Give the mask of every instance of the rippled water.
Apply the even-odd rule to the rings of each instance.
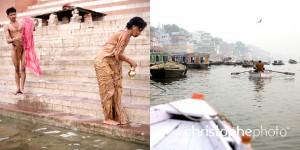
[[[297,73],[293,77],[276,73],[273,73],[273,78],[258,80],[249,79],[248,74],[242,74],[233,76],[229,74],[232,72],[237,72],[249,70],[238,66],[214,66],[209,70],[189,70],[186,78],[172,80],[158,81],[151,80],[151,105],[154,105],[190,97],[195,92],[200,92],[206,95],[206,100],[215,108],[220,112],[225,114],[233,123],[235,125],[243,129],[260,129],[261,125],[265,129],[274,129],[275,131],[277,125],[279,130],[287,130],[287,136],[283,137],[279,136],[261,136],[255,137],[252,143],[254,149],[261,150],[296,150],[300,149],[300,64],[294,65],[288,65],[281,66],[266,66],[264,68],[279,71],[287,71]]]
[[[0,116],[0,149],[3,150],[52,150],[99,150],[97,149],[106,150],[143,150],[150,149],[146,146],[117,140],[109,138],[103,136],[99,136],[91,134],[84,133],[74,130],[70,130],[51,126],[47,125],[18,120]],[[63,134],[72,136],[60,136]]]

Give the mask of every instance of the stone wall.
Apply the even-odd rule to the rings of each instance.
[[[12,46],[7,44],[5,39],[4,32],[0,30],[0,95],[0,103],[7,103],[16,104],[21,107],[33,109],[37,111],[42,110],[56,111],[82,115],[92,116],[102,119],[103,117],[97,83],[93,64],[93,60],[96,54],[101,48],[101,47],[112,33],[121,29],[125,28],[127,21],[132,17],[137,15],[142,17],[149,23],[149,13],[143,13],[141,14],[132,14],[115,17],[106,16],[103,21],[93,22],[93,24],[78,23],[74,23],[52,26],[46,26],[37,28],[34,35],[36,48],[44,75],[41,77],[37,77],[27,70],[27,76],[25,88],[27,94],[14,96],[12,93],[16,90],[14,78],[14,68],[11,59],[11,52]],[[142,35],[136,38],[132,37],[130,42],[125,50],[125,54],[137,61],[138,65],[136,78],[130,79],[127,74],[129,68],[129,64],[123,63],[123,85],[124,89],[122,101],[130,121],[137,123],[149,124],[149,106],[150,102],[149,93],[150,95],[149,81],[150,74],[149,70],[150,56],[150,31],[149,26],[143,31]]]

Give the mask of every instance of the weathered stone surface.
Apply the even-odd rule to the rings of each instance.
[[[114,32],[124,28],[128,20],[134,16],[140,16],[149,22],[149,13],[135,14],[131,14],[105,17],[102,21],[95,22],[91,25],[86,23],[74,23],[58,25],[53,21],[51,26],[38,27],[34,34],[36,51],[40,60],[41,67],[44,73],[43,77],[35,77],[28,69],[25,89],[27,94],[21,95],[12,95],[15,90],[14,69],[11,59],[11,52],[12,46],[7,43],[2,29],[0,32],[0,101],[1,105],[0,110],[1,114],[16,118],[22,118],[22,116],[38,118],[50,124],[62,126],[77,126],[87,132],[94,132],[141,143],[149,143],[148,135],[149,121],[150,88],[149,83],[150,72],[149,71],[150,31],[148,26],[139,38],[132,38],[124,53],[136,60],[138,67],[136,71],[137,75],[131,80],[127,74],[130,65],[123,63],[123,82],[124,90],[122,100],[123,105],[128,115],[129,120],[133,123],[141,124],[144,133],[134,131],[140,129],[129,127],[109,127],[100,123],[103,118],[95,73],[93,63],[94,57],[101,47]],[[82,115],[81,119],[76,118],[76,115]]]
[[[59,112],[57,111],[38,111],[31,109],[25,109],[13,104],[6,104],[0,103],[0,112],[1,116],[4,116],[22,120],[37,122],[45,124],[57,126],[65,128],[76,128],[81,131],[87,132],[92,134],[96,134],[103,135],[114,138],[128,141],[142,144],[149,145],[149,139],[150,133],[148,125],[140,124],[135,123],[122,126],[109,126],[102,123],[101,124],[102,120],[91,116],[85,116]]]

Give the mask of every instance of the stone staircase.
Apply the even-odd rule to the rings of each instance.
[[[83,23],[75,23],[53,26],[46,26],[38,28],[35,32],[35,45],[44,75],[41,77],[37,77],[27,70],[27,76],[25,88],[27,94],[21,95],[13,95],[12,93],[16,90],[14,78],[14,68],[11,59],[11,46],[6,43],[3,31],[0,31],[0,62],[0,96],[0,103],[14,104],[22,107],[34,110],[41,110],[61,112],[86,116],[91,116],[99,119],[103,118],[97,82],[93,65],[93,60],[96,54],[107,39],[112,33],[120,29],[124,28],[127,22],[132,16],[138,15],[149,21],[149,12],[142,15],[138,14],[124,15],[122,19],[110,19],[93,23],[92,25]],[[123,63],[123,82],[124,90],[122,99],[122,103],[126,111],[131,122],[143,124],[149,124],[149,108],[150,98],[149,75],[150,77],[149,66],[150,32],[148,26],[139,38],[132,38],[124,53],[134,59],[138,62],[137,75],[131,80],[127,74],[129,68],[128,64]]]

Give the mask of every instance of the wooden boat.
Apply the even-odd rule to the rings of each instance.
[[[250,68],[254,66],[253,64],[242,64],[242,67],[246,68]]]
[[[185,63],[187,67],[187,68],[196,69],[209,69],[210,64],[209,63],[209,54],[205,53],[202,53],[194,52],[192,53],[187,53],[185,56]]]
[[[168,53],[162,52],[151,52],[150,55],[150,66],[152,66],[158,64],[166,63],[169,59],[169,57]]]
[[[241,63],[242,67],[247,68],[254,67],[255,63],[256,62],[252,61],[245,60],[241,62],[243,63],[242,64]]]
[[[273,61],[272,65],[284,65],[283,61],[281,60],[277,60]]]
[[[154,78],[172,78],[181,77],[185,76],[187,71],[187,67],[184,65],[174,62],[166,62],[168,63],[159,64],[151,66],[150,69],[151,77]]]
[[[226,61],[225,60],[224,65],[237,65],[237,62],[231,61]]]
[[[297,64],[297,61],[292,59],[289,59],[288,63],[289,62],[291,64]]]
[[[224,63],[224,61],[209,61],[209,64],[212,65],[223,65]]]
[[[200,64],[188,63],[186,64],[188,68],[195,69],[209,69],[209,64]]]
[[[178,150],[203,150],[245,150],[252,147],[250,144],[251,138],[248,137],[248,144],[244,144],[245,140],[238,135],[236,131],[227,119],[216,112],[208,103],[203,100],[203,96],[196,95],[195,97],[194,94],[192,99],[186,99],[150,107],[150,145],[151,149],[156,150],[163,150],[167,149]],[[210,135],[211,132],[214,135]]]
[[[253,71],[249,71],[249,77],[252,78],[271,78],[272,76],[272,71],[257,72]]]

